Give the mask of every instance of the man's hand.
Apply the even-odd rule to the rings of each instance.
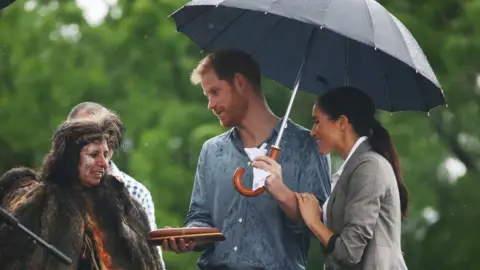
[[[165,251],[170,251],[178,253],[182,253],[191,251],[193,250],[195,246],[195,242],[191,241],[185,241],[185,239],[181,238],[171,238],[163,241],[162,245],[162,249]],[[167,226],[164,228],[172,228],[168,226]]]
[[[195,242],[191,241],[187,242],[183,239],[184,238],[178,239],[171,238],[167,240],[164,240],[162,246],[163,250],[168,251],[179,253],[189,252],[193,250],[195,246]]]
[[[255,160],[251,165],[257,168],[262,169],[270,173],[270,175],[266,178],[265,183],[265,187],[270,194],[278,200],[283,200],[287,192],[290,190],[284,185],[282,175],[282,170],[281,165],[271,158],[267,156],[258,156]]]
[[[300,213],[298,209],[298,204],[296,198],[295,193],[288,188],[283,182],[281,165],[275,160],[267,156],[261,156],[256,158],[252,165],[257,168],[259,168],[269,172],[270,176],[267,177],[265,181],[265,188],[272,196],[276,200],[280,207],[285,213],[288,218],[293,222],[297,222],[300,216]]]

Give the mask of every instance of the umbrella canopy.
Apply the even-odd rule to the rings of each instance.
[[[377,108],[390,112],[406,110],[425,111],[446,103],[441,87],[424,53],[412,35],[402,23],[377,2],[372,0],[304,0],[300,1],[282,0],[198,0],[190,2],[172,14],[178,30],[187,35],[205,51],[213,51],[221,49],[238,49],[250,53],[261,67],[262,74],[290,88],[294,88],[303,62],[303,67],[298,89],[316,94],[322,94],[332,88],[345,85],[355,86],[369,94]]]
[[[370,96],[377,108],[392,112],[403,110],[428,111],[432,108],[446,103],[439,83],[419,45],[403,24],[378,3],[372,0],[304,0],[300,1],[284,0],[193,0],[171,15],[177,24],[177,30],[187,35],[204,50],[237,49],[250,53],[259,64],[262,74],[288,87],[294,89],[275,143],[270,150],[269,157],[276,159],[280,150],[279,146],[296,93],[299,89],[319,95],[339,86],[354,86],[365,92]],[[239,193],[248,197],[259,196],[265,189],[252,190],[242,185],[245,168],[237,168],[233,177],[234,186]]]

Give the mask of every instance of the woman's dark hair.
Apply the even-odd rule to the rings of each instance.
[[[352,87],[340,87],[331,90],[317,99],[316,103],[321,111],[328,115],[332,120],[336,120],[342,115],[348,118],[355,132],[360,136],[365,136],[369,137],[369,142],[374,150],[388,160],[392,167],[397,181],[400,197],[402,217],[405,217],[408,207],[408,192],[403,180],[398,155],[389,133],[375,117],[376,110],[373,102],[368,95],[356,88]]]
[[[43,165],[41,169],[41,180],[54,183],[64,187],[73,187],[79,180],[79,173],[78,166],[80,159],[80,154],[83,147],[90,143],[98,141],[106,140],[110,150],[114,151],[120,147],[123,141],[124,131],[124,126],[118,115],[112,112],[105,110],[90,118],[70,120],[68,120],[59,125],[55,131],[52,140],[52,148],[44,159]]]

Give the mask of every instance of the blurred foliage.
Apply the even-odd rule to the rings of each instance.
[[[202,142],[224,131],[206,108],[207,103],[200,89],[192,86],[189,81],[190,72],[202,55],[197,47],[186,37],[175,31],[175,26],[168,16],[185,2],[177,0],[154,0],[120,1],[112,7],[102,23],[89,24],[74,1],[32,1],[18,0],[0,15],[0,118],[2,122],[0,133],[0,172],[17,165],[39,166],[50,145],[51,132],[67,115],[72,107],[81,101],[96,101],[118,112],[127,126],[127,142],[123,151],[115,155],[118,166],[146,185],[153,193],[158,227],[182,225],[188,207],[196,163]],[[480,0],[386,0],[380,2],[406,24],[424,50],[444,89],[449,106],[433,110],[430,115],[418,113],[383,113],[381,118],[392,134],[402,161],[405,178],[411,197],[409,217],[404,223],[403,245],[409,269],[479,269],[473,258],[480,250],[477,232],[480,216],[478,191],[480,187],[480,134],[479,123],[480,89],[477,84],[480,68]],[[284,113],[290,92],[272,81],[266,81],[265,90],[271,109],[281,117]],[[300,124],[310,128],[310,114],[314,96],[299,92],[291,117]],[[164,253],[167,268],[183,270],[196,269],[197,253],[183,254]],[[318,241],[313,241],[310,252],[308,269],[321,269],[323,257]],[[461,169],[457,175],[448,170],[452,163]],[[340,163],[339,159],[334,159],[334,172]]]

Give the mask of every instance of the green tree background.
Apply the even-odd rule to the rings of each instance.
[[[75,1],[18,0],[0,15],[0,172],[19,165],[39,166],[50,145],[51,132],[65,118],[72,106],[83,101],[97,101],[118,112],[126,124],[128,140],[123,151],[116,154],[115,159],[119,167],[146,185],[153,193],[158,227],[181,225],[188,208],[195,167],[201,145],[207,139],[224,131],[213,114],[206,109],[207,102],[201,90],[189,84],[189,73],[203,54],[186,36],[176,32],[174,22],[167,17],[185,2],[178,0],[96,1],[110,4],[103,20],[92,23]],[[476,195],[480,189],[480,131],[478,123],[480,119],[480,19],[480,0],[386,0],[381,2],[407,26],[423,48],[444,88],[449,106],[426,113],[382,113],[381,119],[391,132],[400,154],[405,178],[411,194],[410,214],[403,226],[403,248],[409,269],[479,269],[474,259],[480,251],[478,232],[480,221],[480,197]],[[264,89],[271,107],[280,117],[284,114],[290,91],[268,80]],[[314,97],[300,92],[291,115],[292,119],[310,129],[310,110]],[[182,254],[164,253],[167,269],[195,270],[198,253]],[[314,240],[310,252],[308,269],[322,269],[323,256],[318,241]],[[341,161],[334,157],[334,172]]]

